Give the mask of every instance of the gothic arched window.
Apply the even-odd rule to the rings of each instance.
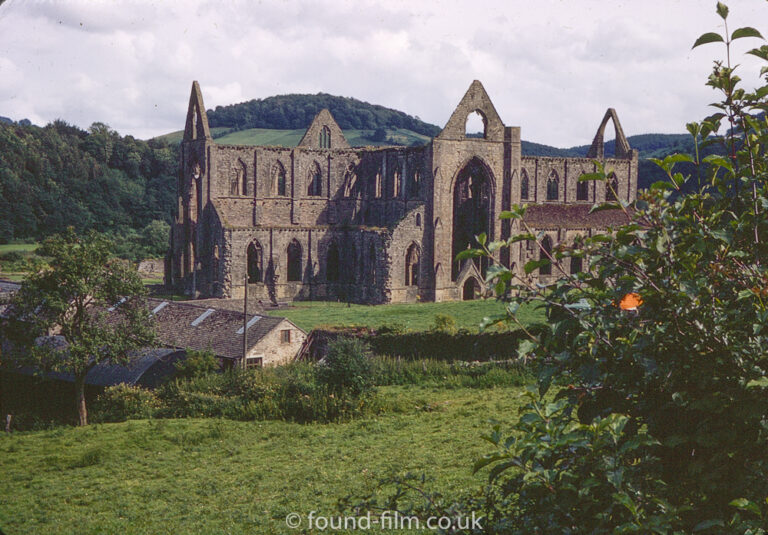
[[[308,196],[322,196],[322,172],[319,164],[316,161],[311,168],[308,178],[309,185],[308,188]]]
[[[412,243],[409,247],[406,253],[405,270],[405,286],[414,286],[418,285],[419,259],[420,255],[418,246],[416,243]]]
[[[526,170],[522,169],[521,173],[521,177],[520,196],[521,200],[529,200],[529,178]]]
[[[287,281],[302,281],[302,248],[298,241],[294,239],[289,245],[287,249]]]
[[[558,200],[559,196],[559,177],[555,169],[551,170],[547,181],[547,185],[546,200],[550,201],[553,200]]]
[[[272,177],[273,191],[275,195],[280,196],[286,196],[287,187],[286,186],[286,172],[285,168],[279,160],[273,167],[272,173]]]
[[[541,242],[541,246],[539,258],[541,260],[550,260],[552,252],[552,242],[549,236],[545,236]],[[551,275],[552,271],[552,267],[551,263],[545,264],[547,265],[542,265],[539,269],[539,275]]]
[[[255,241],[248,245],[247,254],[247,269],[248,283],[260,283],[264,281],[263,272],[263,249],[258,241]]]
[[[334,282],[339,280],[339,253],[336,241],[335,240],[330,243],[328,248],[326,260],[326,279],[330,282]]]

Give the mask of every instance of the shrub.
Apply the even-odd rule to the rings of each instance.
[[[197,351],[188,349],[186,352],[186,358],[175,363],[177,378],[192,378],[201,377],[219,370],[218,362],[212,352],[208,351]]]
[[[436,314],[432,331],[440,333],[449,334],[455,334],[458,329],[456,319],[452,316],[448,314]]]
[[[525,264],[526,275],[548,263],[563,277],[546,288],[495,263],[488,276],[499,298],[507,302],[508,317],[498,319],[513,322],[521,303],[545,302],[548,322],[519,346],[521,356],[535,358],[540,364],[535,394],[510,434],[496,427],[488,438],[496,449],[477,464],[476,469],[490,468],[488,485],[477,493],[452,500],[416,492],[410,481],[396,481],[392,498],[363,502],[362,506],[381,505],[393,510],[411,497],[405,508],[426,516],[481,510],[487,520],[486,533],[765,533],[768,489],[768,394],[764,381],[768,371],[768,276],[768,179],[768,83],[752,93],[741,88],[730,62],[730,41],[761,35],[750,27],[727,32],[728,7],[718,2],[717,13],[726,23],[726,35],[704,34],[694,45],[725,42],[727,61],[717,62],[707,84],[724,94],[715,114],[687,127],[696,149],[695,155],[671,155],[655,161],[669,181],[655,184],[630,207],[625,201],[609,202],[595,208],[621,210],[627,223],[604,235],[584,238],[549,253],[525,219],[525,206],[514,206],[501,217],[514,220],[524,233],[459,255],[458,259],[494,254],[498,249],[526,239],[550,257]],[[589,270],[570,275],[564,261],[573,256],[589,258]],[[722,143],[728,158],[714,154],[700,159],[703,146]],[[611,171],[597,164],[597,171],[579,179],[605,182]],[[623,310],[620,303],[629,294],[637,294],[640,304],[634,312]],[[695,173],[687,178],[675,169],[680,162],[692,163]],[[570,383],[552,395],[550,389],[555,376]],[[768,62],[768,45],[748,52]],[[724,136],[713,136],[723,122],[728,124]]]
[[[153,418],[162,406],[162,402],[154,392],[139,387],[121,384],[108,387],[97,397],[94,409],[94,421],[101,422],[120,422],[132,419],[140,419]]]
[[[329,344],[327,354],[323,361],[318,365],[317,374],[319,384],[324,386],[337,395],[344,396],[358,397],[370,391],[372,387],[371,367],[367,356],[369,349],[367,345],[358,338],[339,338]]]

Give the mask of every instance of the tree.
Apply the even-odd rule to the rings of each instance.
[[[76,403],[79,425],[87,425],[88,420],[85,396],[85,379],[88,371],[101,362],[108,361],[117,364],[128,363],[130,352],[153,345],[155,341],[154,327],[143,298],[145,291],[138,273],[127,263],[112,257],[111,242],[102,235],[93,231],[80,237],[70,228],[65,233],[51,237],[43,243],[39,253],[50,258],[49,267],[29,276],[13,299],[9,319],[3,329],[8,338],[16,345],[16,360],[36,365],[39,369],[71,373],[74,377]]]
[[[488,470],[488,485],[476,495],[454,502],[429,497],[414,508],[422,514],[484,511],[487,533],[766,533],[768,486],[768,239],[768,67],[762,67],[763,86],[751,92],[741,88],[730,59],[732,41],[761,35],[749,26],[727,33],[728,7],[718,2],[717,13],[725,23],[725,36],[707,32],[693,44],[725,43],[727,60],[716,62],[707,84],[723,94],[715,113],[699,123],[687,124],[695,154],[675,154],[654,162],[667,177],[642,194],[632,206],[619,200],[595,206],[593,210],[621,210],[627,222],[604,235],[585,238],[550,251],[526,223],[524,206],[514,206],[500,217],[512,220],[521,232],[507,240],[489,243],[479,235],[480,248],[459,253],[459,259],[493,255],[520,241],[535,243],[545,258],[527,263],[522,276],[497,263],[489,267],[487,277],[507,311],[488,323],[510,323],[526,329],[515,315],[523,303],[545,303],[548,322],[519,346],[520,356],[538,363],[537,384],[512,434],[497,427],[486,437],[496,449],[476,463],[475,471]],[[526,276],[546,264],[561,278],[548,287],[539,286]],[[607,181],[611,173],[596,162],[599,171],[581,176],[580,181]],[[566,266],[571,257],[582,257],[590,267],[573,275]],[[704,147],[724,143],[727,157],[716,154],[700,157]],[[401,500],[414,485],[400,481],[394,496]],[[768,62],[768,45],[747,52]],[[677,170],[681,162],[693,165],[689,177]],[[729,126],[723,135],[716,135],[723,122]],[[625,306],[630,295],[637,306]]]

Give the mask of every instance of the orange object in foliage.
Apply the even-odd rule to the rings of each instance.
[[[640,295],[636,293],[627,293],[621,300],[619,305],[620,309],[629,311],[637,309],[643,303],[642,299]]]

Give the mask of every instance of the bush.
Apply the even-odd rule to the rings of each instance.
[[[188,349],[186,352],[186,358],[175,363],[177,378],[192,378],[201,377],[215,372],[219,370],[218,362],[212,352],[208,351],[196,351]]]
[[[329,344],[327,354],[323,361],[318,365],[317,374],[319,384],[323,385],[330,391],[340,396],[350,396],[355,398],[369,392],[372,388],[371,366],[368,358],[369,348],[364,342],[357,338],[339,338]]]
[[[435,332],[447,334],[455,334],[458,330],[456,319],[452,316],[447,314],[436,314],[432,331]]]
[[[163,405],[154,392],[139,387],[121,384],[108,387],[97,397],[93,411],[93,420],[99,422],[120,422],[132,419],[145,419],[154,417]]]
[[[671,155],[655,161],[669,181],[655,184],[630,207],[625,201],[604,203],[599,209],[622,210],[627,223],[604,235],[585,238],[554,250],[548,260],[564,277],[546,288],[495,264],[490,280],[499,298],[506,301],[510,322],[522,303],[546,302],[547,323],[520,345],[520,356],[535,358],[540,366],[535,394],[510,434],[496,427],[487,438],[497,449],[476,464],[476,469],[490,468],[488,485],[475,494],[452,500],[413,492],[413,483],[396,480],[394,496],[379,503],[392,510],[410,496],[410,509],[426,516],[482,510],[490,533],[763,533],[768,519],[768,425],[768,387],[768,298],[768,215],[768,84],[751,93],[742,89],[730,63],[731,40],[760,36],[753,28],[739,28],[729,35],[705,34],[693,45],[725,42],[727,62],[717,62],[707,84],[724,94],[715,114],[687,127],[695,147],[695,155]],[[525,218],[525,206],[515,206],[502,217],[514,219],[524,233],[492,246],[495,251],[524,239],[547,251]],[[589,270],[570,275],[565,262],[573,256],[589,259]],[[723,143],[730,158],[715,155],[699,158],[703,147]],[[579,179],[605,182],[612,171],[597,165],[597,171]],[[622,310],[621,302],[630,293],[641,302],[635,311]],[[480,250],[462,252],[457,260],[493,253],[482,245]],[[682,161],[693,165],[695,173],[687,178],[675,168]],[[748,52],[768,62],[768,45]],[[543,260],[533,260],[524,266],[527,274],[542,266]],[[556,377],[568,385],[551,395],[550,389]],[[717,15],[726,20],[729,8],[718,2]],[[713,135],[723,124],[728,126],[723,137]]]

